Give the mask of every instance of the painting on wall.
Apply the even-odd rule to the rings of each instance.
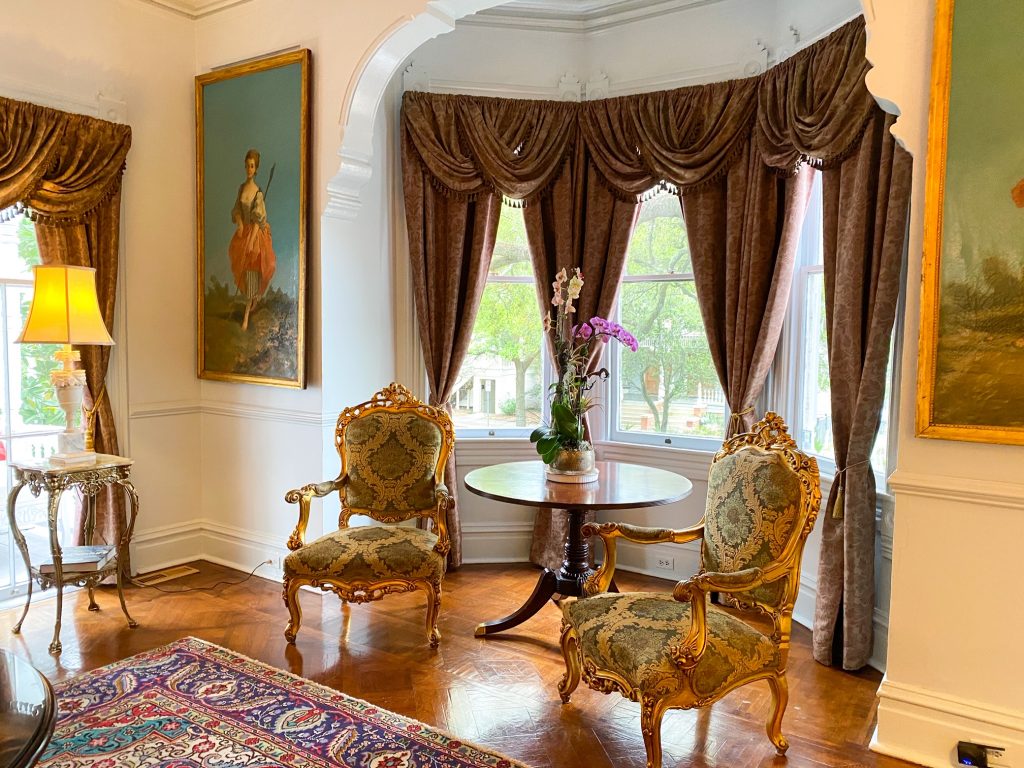
[[[308,161],[310,142],[310,52],[304,49],[217,70],[197,77],[195,86],[197,135],[198,371],[199,378],[290,387],[305,387],[305,327]]]
[[[958,2],[939,0],[936,15],[926,195],[917,432],[919,436],[983,442],[1024,444],[1024,97],[1024,48],[1019,43],[1024,30],[1024,2]]]

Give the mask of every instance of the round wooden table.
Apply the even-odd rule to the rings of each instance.
[[[531,596],[519,609],[504,618],[479,624],[475,633],[478,637],[494,634],[519,625],[534,615],[556,594],[563,596],[579,596],[583,594],[583,584],[594,572],[590,565],[590,546],[581,531],[587,511],[639,508],[669,504],[687,497],[692,492],[692,484],[687,478],[672,472],[649,467],[612,461],[598,461],[599,480],[583,484],[566,484],[549,481],[545,476],[545,465],[540,460],[505,463],[476,469],[466,475],[464,482],[467,490],[484,497],[517,505],[565,510],[569,518],[564,559],[560,570],[544,569]]]

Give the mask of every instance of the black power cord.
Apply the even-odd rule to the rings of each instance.
[[[265,560],[256,565],[245,578],[235,581],[219,581],[211,586],[192,587],[180,589],[168,589],[160,587],[155,584],[142,584],[132,579],[132,583],[140,587],[152,589],[169,594],[176,594],[200,591],[212,591],[223,585],[228,586],[238,585],[249,581],[260,567],[273,564],[270,560]]]

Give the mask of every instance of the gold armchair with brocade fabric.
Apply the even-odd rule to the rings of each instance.
[[[436,647],[440,638],[437,623],[441,598],[441,585],[450,544],[445,520],[451,500],[443,481],[446,461],[454,446],[454,432],[451,420],[444,410],[421,403],[402,385],[393,383],[364,403],[343,410],[338,419],[334,440],[342,462],[339,478],[287,492],[285,501],[299,504],[299,520],[287,543],[292,552],[284,559],[284,601],[291,615],[284,636],[292,644],[302,622],[297,590],[305,584],[336,593],[342,600],[359,603],[377,600],[388,594],[423,589],[427,595],[427,630],[430,646]],[[313,497],[324,497],[335,491],[339,493],[341,508],[338,529],[308,544],[303,541]],[[348,527],[351,515],[365,515],[385,525]],[[433,531],[396,524],[416,518],[430,518]]]
[[[710,473],[705,517],[698,525],[680,530],[645,528],[615,523],[585,525],[584,534],[601,536],[605,549],[605,560],[586,586],[587,598],[564,600],[561,645],[567,668],[558,690],[565,703],[583,678],[589,687],[605,693],[616,691],[641,704],[641,726],[649,768],[661,766],[660,723],[666,709],[702,707],[750,681],[768,680],[774,703],[767,724],[767,734],[780,754],[789,747],[780,727],[788,696],[786,673],[793,607],[799,590],[802,549],[817,517],[821,499],[817,462],[798,451],[781,418],[770,412],[751,431],[728,440],[714,458]],[[687,542],[702,539],[701,566],[696,576],[678,583],[672,593],[607,593],[615,571],[617,538],[642,544]],[[765,633],[708,600],[710,592],[720,592],[726,601],[771,619],[771,634]]]

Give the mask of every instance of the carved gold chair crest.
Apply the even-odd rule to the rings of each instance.
[[[427,595],[427,630],[430,646],[436,647],[440,638],[437,623],[441,599],[441,585],[450,544],[445,518],[452,499],[443,483],[445,464],[455,444],[451,419],[443,409],[421,403],[402,385],[392,383],[365,403],[343,410],[338,419],[334,440],[342,463],[338,479],[310,485],[286,493],[286,502],[299,504],[299,520],[286,545],[293,551],[284,559],[284,600],[291,615],[284,636],[292,644],[302,622],[297,590],[305,584],[336,593],[342,600],[359,603],[377,600],[388,594],[423,589]],[[339,529],[307,544],[304,540],[312,497],[325,497],[336,490],[340,496]],[[349,527],[351,515],[365,515],[384,525]],[[432,531],[396,524],[415,518],[430,518]]]
[[[558,689],[565,703],[581,680],[602,693],[618,692],[641,705],[641,726],[649,768],[661,766],[661,720],[666,709],[704,707],[744,684],[767,679],[774,701],[767,723],[767,735],[781,754],[789,747],[780,727],[788,698],[786,674],[793,609],[799,587],[802,550],[818,514],[821,497],[816,460],[799,452],[782,419],[770,411],[751,431],[728,440],[714,458],[710,473],[705,517],[698,525],[682,530],[644,528],[616,523],[584,526],[584,535],[600,535],[606,548],[604,562],[585,587],[587,598],[564,600],[561,645],[567,669]],[[672,593],[607,593],[616,564],[616,541],[620,538],[641,544],[682,543],[702,539],[701,566],[696,576],[677,584]],[[720,592],[727,601],[770,619],[772,630],[766,634],[708,600],[710,592]]]

